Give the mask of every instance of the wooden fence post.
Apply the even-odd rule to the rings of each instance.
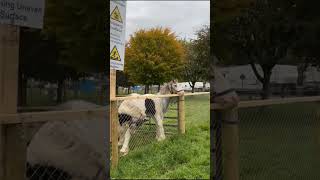
[[[116,97],[116,91],[115,93],[116,83],[116,70],[110,69],[110,78],[109,82],[110,86],[110,97],[111,99]],[[112,110],[111,106],[110,107],[110,122],[109,120],[110,126],[110,141],[112,141],[112,134],[111,136],[112,128],[112,113],[111,108]],[[113,103],[111,102],[110,102],[110,105]]]
[[[222,145],[224,153],[224,176],[225,180],[239,180],[239,130],[238,123],[239,125],[238,114],[238,110],[239,109],[236,108],[232,109],[227,109],[222,111],[222,123],[223,121],[222,130]]]
[[[180,134],[185,134],[185,97],[183,94],[179,96],[178,105],[178,130]]]
[[[119,155],[118,150],[118,120],[117,105],[117,101],[112,101],[111,104],[111,125],[112,129],[111,136],[111,143],[112,148],[111,153],[112,156],[111,157],[112,168],[116,168],[118,164]]]
[[[113,169],[117,167],[118,163],[119,156],[118,147],[118,122],[117,103],[118,102],[113,100],[110,104],[111,104],[110,113],[110,127],[111,137],[110,135],[111,141],[111,148],[112,146],[111,153],[111,164]],[[112,70],[111,68],[110,73],[110,98],[112,99],[116,97],[116,91],[115,93],[116,83],[116,70]]]
[[[18,76],[19,54],[19,27],[15,26],[5,25],[0,25],[0,113],[10,113],[12,114],[17,113],[17,98]],[[21,124],[9,125],[0,124],[0,180],[20,180],[25,179],[26,165],[26,152],[27,148],[21,137],[22,128]]]

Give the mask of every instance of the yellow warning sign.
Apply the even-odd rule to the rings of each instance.
[[[110,59],[113,60],[117,61],[121,61],[121,58],[117,49],[116,46],[114,46],[110,54]]]
[[[111,15],[111,19],[112,19],[121,23],[123,22],[122,19],[120,12],[117,6],[116,6],[114,10],[112,11]]]

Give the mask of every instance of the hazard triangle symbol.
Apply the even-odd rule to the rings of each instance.
[[[112,19],[121,23],[123,22],[122,19],[120,12],[117,6],[116,6],[114,10],[112,11],[111,15],[111,19]]]
[[[121,61],[120,55],[116,47],[117,46],[114,46],[110,54],[110,59],[113,60],[117,61]]]

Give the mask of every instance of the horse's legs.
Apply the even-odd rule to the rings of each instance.
[[[128,154],[129,150],[129,143],[131,135],[130,131],[130,127],[128,127],[126,132],[125,135],[124,142],[122,147],[120,151],[120,153],[123,153],[123,156]]]
[[[159,141],[161,141],[165,139],[165,135],[163,125],[163,119],[160,115],[157,115],[153,118],[155,119],[157,128],[156,133],[156,139]]]
[[[125,124],[121,125],[119,125],[119,137],[118,146],[119,146],[123,145],[125,136],[126,128],[125,129]]]

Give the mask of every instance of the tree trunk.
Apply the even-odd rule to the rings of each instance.
[[[160,92],[161,85],[159,83],[158,88],[158,92]]]
[[[305,78],[305,71],[306,71],[308,66],[307,63],[303,63],[305,64],[301,64],[297,65],[298,76],[297,79],[297,85],[299,86],[303,86],[303,85]]]
[[[195,86],[194,83],[191,87],[192,89],[192,93],[196,92],[195,91]]]
[[[67,88],[68,90],[67,85],[69,83],[64,82],[66,83],[63,83],[63,101],[67,101]]]
[[[145,90],[144,94],[148,94],[149,92],[149,85],[145,85]]]
[[[72,82],[73,86],[74,98],[76,98],[76,100],[79,96],[79,80],[76,80]]]
[[[262,98],[263,99],[269,99],[271,93],[270,88],[270,83],[271,71],[268,71],[264,73],[263,87]]]
[[[205,87],[206,83],[207,82],[203,82],[203,87],[202,92],[205,92],[206,86]]]
[[[264,76],[262,77],[259,73],[254,63],[252,61],[250,64],[254,73],[256,77],[263,85],[262,93],[261,95],[262,99],[268,99],[270,96],[270,81],[273,67],[276,65],[274,64],[266,66],[262,66],[263,74]]]
[[[131,92],[131,86],[128,86],[128,94],[132,93]]]
[[[195,84],[196,82],[194,80],[193,82],[189,82],[189,86],[190,85],[192,89],[192,93],[196,92],[195,91]]]
[[[57,101],[55,102],[59,103],[62,103],[63,91],[64,80],[58,80],[57,95]]]

